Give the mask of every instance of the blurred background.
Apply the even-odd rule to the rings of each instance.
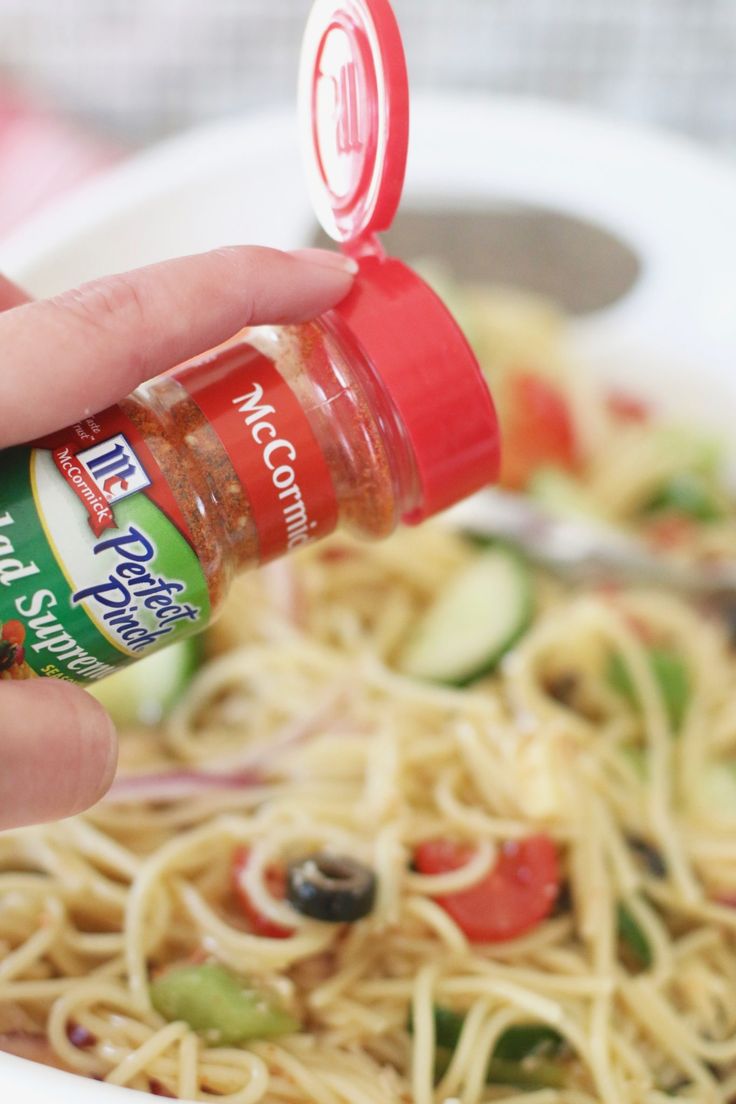
[[[0,0],[0,231],[99,163],[196,123],[293,101],[299,41],[310,0]],[[723,148],[736,144],[736,3],[732,0],[394,0],[405,38],[413,88],[480,90],[549,98],[589,106],[617,116],[659,124]],[[30,115],[40,107],[51,111],[55,124],[37,117],[32,131]],[[59,119],[76,124],[77,129],[57,128]]]

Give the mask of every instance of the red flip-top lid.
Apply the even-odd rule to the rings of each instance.
[[[388,0],[317,0],[310,14],[303,41],[300,80],[300,118],[311,199],[321,225],[332,238],[345,244],[354,243],[390,226],[400,200],[406,165],[409,126],[408,79],[400,32]]]
[[[405,174],[409,128],[408,80],[401,37],[389,0],[316,0],[305,31],[300,72],[300,120],[312,205],[325,232],[360,259],[360,271],[350,295],[336,308],[378,373],[401,418],[414,454],[422,492],[419,505],[405,521],[418,521],[446,507],[497,478],[499,462],[499,428],[491,397],[476,359],[456,322],[427,285],[406,266],[385,256],[373,236],[390,225],[398,207]]]

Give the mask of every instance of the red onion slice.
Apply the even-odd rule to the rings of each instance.
[[[265,780],[261,772],[251,769],[224,771],[207,771],[192,769],[178,769],[171,771],[119,776],[114,782],[105,799],[107,804],[150,803],[162,803],[176,801],[206,793],[243,790],[263,785]]]

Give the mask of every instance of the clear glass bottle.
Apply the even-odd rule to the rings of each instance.
[[[262,327],[245,336],[214,358],[195,361],[171,375],[146,383],[122,404],[124,412],[141,432],[172,488],[208,583],[213,607],[218,607],[235,573],[258,566],[317,537],[327,536],[338,524],[364,539],[389,536],[402,516],[419,507],[420,490],[413,452],[395,407],[375,371],[360,354],[348,358],[334,331],[336,319],[329,316],[299,327]],[[292,462],[287,447],[278,450],[297,476],[292,484],[289,471],[276,476],[285,486],[272,486],[271,504],[275,518],[265,542],[259,531],[250,496],[237,472],[240,437],[249,430],[233,400],[243,395],[242,381],[263,379],[264,360],[272,363],[297,399],[306,423],[300,427],[300,456]],[[196,400],[209,391],[208,410],[213,411],[211,387],[221,388],[220,373],[226,362],[232,397],[222,396],[219,416],[206,418]],[[297,474],[307,448],[310,465],[318,454],[325,464],[312,486],[313,498],[307,502]],[[279,423],[256,419],[265,445],[289,437],[270,438],[267,426]],[[300,492],[280,500],[295,485]],[[265,387],[263,403],[268,406],[269,390]]]

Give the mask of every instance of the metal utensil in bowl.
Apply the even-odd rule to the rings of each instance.
[[[708,597],[736,592],[736,564],[728,561],[689,565],[651,551],[640,541],[607,524],[553,514],[523,495],[488,489],[460,504],[444,516],[457,528],[473,536],[504,541],[516,547],[530,559],[560,575],[577,582],[606,580],[652,585],[681,592],[693,596]]]

